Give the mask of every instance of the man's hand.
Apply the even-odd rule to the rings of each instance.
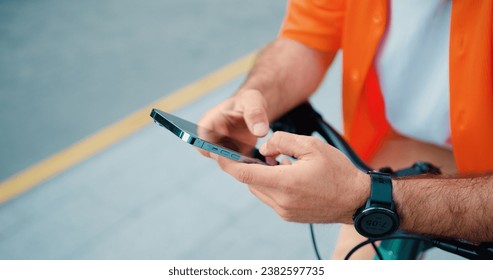
[[[263,137],[269,132],[269,123],[267,115],[267,104],[262,94],[257,90],[249,89],[251,90],[241,90],[234,96],[224,101],[207,112],[199,122],[199,125],[212,130],[241,141],[253,147],[256,142],[258,137]],[[202,154],[209,156],[209,153],[203,150],[200,150]]]
[[[257,164],[248,164],[240,163],[221,157],[215,157],[222,169],[243,183],[247,184],[252,193],[275,210],[286,221],[313,223],[352,223],[352,216],[355,212],[364,202],[369,195],[370,180],[368,176],[354,167],[354,166],[341,152],[313,137],[301,136],[277,131],[259,150],[264,156],[273,157],[284,155],[295,157],[296,161],[292,163],[288,160],[277,166],[265,166]]]
[[[204,115],[199,124],[204,127],[239,140],[251,145],[255,144],[257,138],[265,136],[269,129],[269,121],[276,119],[291,109],[304,102],[312,95],[321,81],[336,52],[324,52],[313,49],[293,40],[279,38],[260,51],[254,64],[241,88],[235,95],[216,106]],[[201,152],[205,155],[209,153]]]

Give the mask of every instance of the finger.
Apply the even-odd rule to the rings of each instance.
[[[220,140],[224,140],[226,136],[230,136],[230,130],[245,129],[246,125],[243,119],[243,114],[240,112],[236,112],[231,110],[216,112],[214,109],[207,113],[206,113],[198,123],[197,132],[200,138],[209,142],[220,143]],[[211,153],[202,149],[198,149],[201,154],[210,157]]]
[[[221,114],[216,113],[215,109],[212,110],[204,114],[198,123],[197,132],[198,136],[204,139],[212,135],[207,131],[215,131],[221,134],[228,134],[228,122],[223,119]],[[211,152],[198,148],[196,148],[201,154],[207,157],[211,156]]]
[[[230,131],[229,132],[230,121],[228,118],[229,116],[224,112],[217,112],[219,113],[211,112],[207,112],[198,123],[198,132],[200,137],[202,133],[209,131],[213,131],[220,134],[224,135],[228,135]]]
[[[225,137],[224,135],[218,133],[213,130],[214,124],[211,124],[210,128],[211,129],[200,126],[198,126],[196,132],[200,139],[211,143],[221,143],[221,139]],[[195,148],[203,155],[209,157],[211,157],[211,153],[208,151],[201,148]]]
[[[285,157],[283,159],[282,157],[281,164],[284,165],[291,165],[292,163],[292,162],[289,158]]]
[[[219,156],[216,160],[223,171],[229,174],[241,182],[250,185],[256,185],[268,187],[279,186],[283,186],[287,172],[286,165],[269,166],[260,164],[250,164],[242,163],[235,161]]]
[[[271,207],[271,208],[275,209],[276,205],[277,205],[273,199],[260,191],[258,186],[249,186],[249,189],[251,193],[264,203]]]
[[[249,186],[250,191],[258,198],[273,209],[282,219],[289,221],[303,221],[299,218],[295,219],[296,216],[294,216],[292,211],[290,211],[283,206],[279,201],[285,194],[280,191],[276,189],[267,189],[262,186]]]
[[[265,156],[271,156],[286,155],[294,157],[300,159],[309,154],[313,153],[316,149],[316,138],[305,136],[288,133],[279,131],[274,133],[272,137],[265,142],[260,148],[260,153]]]
[[[202,155],[207,157],[211,157],[211,153],[207,151],[200,148],[196,148],[197,151]]]
[[[210,157],[211,158],[217,161],[219,160],[220,156],[214,153],[212,153],[208,152]]]
[[[265,162],[269,165],[273,166],[278,164],[278,163],[275,157],[265,157]]]
[[[269,125],[268,118],[266,110],[267,105],[265,99],[261,93],[257,90],[248,90],[241,93],[244,98],[242,98],[242,102],[238,105],[239,108],[243,113],[244,118],[250,132],[256,136],[261,137],[265,136],[269,131]]]

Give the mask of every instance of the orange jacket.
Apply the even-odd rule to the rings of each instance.
[[[296,40],[321,51],[333,51],[343,48],[343,100],[344,132],[345,136],[358,153],[366,160],[370,159],[384,138],[391,130],[385,116],[383,100],[373,62],[380,40],[386,29],[388,10],[388,0],[361,1],[357,0],[292,0],[279,36]],[[465,173],[479,173],[493,170],[493,94],[492,71],[493,60],[492,51],[492,25],[493,1],[454,0],[452,4],[449,59],[451,137],[454,155],[459,171]]]

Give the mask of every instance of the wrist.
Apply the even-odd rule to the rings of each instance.
[[[359,183],[357,185],[359,186],[358,195],[358,205],[355,205],[355,210],[356,210],[363,205],[366,201],[370,194],[371,186],[371,179],[369,175],[367,173],[359,171],[358,174],[358,179]]]
[[[393,234],[399,227],[400,221],[399,216],[397,213],[393,198],[393,187],[391,175],[384,173],[373,171],[369,171],[368,174],[370,178],[370,195],[366,201],[355,213],[353,217],[355,229],[363,236],[370,238],[377,238]]]
[[[353,224],[353,216],[360,207],[365,204],[366,201],[370,195],[371,180],[367,173],[362,172],[358,170],[354,177],[353,185],[354,187],[353,195],[350,204],[348,215],[345,223],[349,224]]]

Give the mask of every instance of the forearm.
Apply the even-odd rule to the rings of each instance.
[[[401,221],[401,228],[409,232],[481,242],[493,242],[493,174],[481,177],[457,178],[420,178],[398,179],[394,181],[394,196]]]
[[[273,120],[292,108],[304,101],[315,91],[322,80],[328,67],[335,56],[336,52],[322,52],[308,47],[298,42],[287,39],[277,39],[260,52],[255,63],[246,80],[239,92],[243,89],[257,89],[263,94],[267,102],[267,108],[269,120]]]

